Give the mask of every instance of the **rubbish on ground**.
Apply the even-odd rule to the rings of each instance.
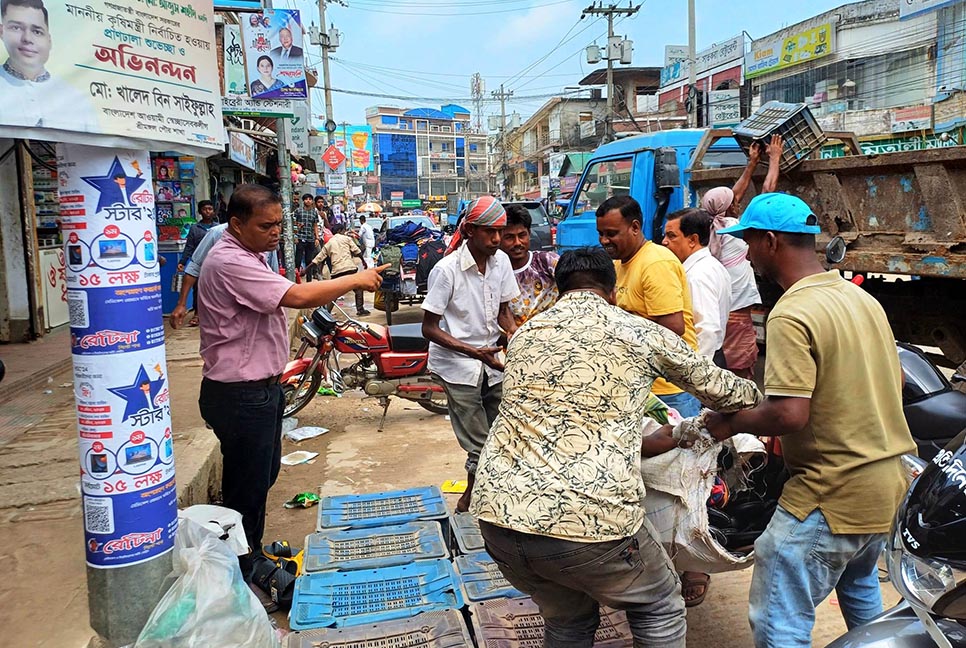
[[[450,421],[451,419],[449,415],[447,415],[443,418],[447,421]]]
[[[281,458],[281,463],[290,466],[298,465],[309,461],[317,457],[319,453],[315,452],[301,451],[295,451],[286,455]]]
[[[308,492],[296,494],[291,500],[284,503],[284,508],[309,508],[319,503],[320,497],[314,493]]]
[[[53,393],[53,391],[49,389],[43,391],[44,394],[49,395]]]
[[[294,417],[287,417],[282,419],[282,430],[283,434],[292,430],[298,428],[298,419]]]
[[[206,504],[198,504],[179,510],[179,522],[183,520],[192,520],[216,535],[222,540],[238,555],[243,555],[249,552],[247,541],[244,532],[241,514],[234,510],[226,507]]]
[[[71,388],[73,385],[73,383],[71,382],[61,383],[60,386],[62,388]]]
[[[467,481],[463,480],[445,480],[441,486],[441,490],[443,493],[456,494],[461,494],[465,493],[467,486]]]
[[[321,396],[328,396],[341,397],[340,394],[330,387],[326,386],[323,386],[318,389],[317,394]]]
[[[324,434],[328,432],[329,428],[308,426],[293,429],[284,432],[283,437],[294,442],[298,442],[316,437]]]
[[[53,383],[53,377],[51,376],[49,376],[46,381],[48,384]]]

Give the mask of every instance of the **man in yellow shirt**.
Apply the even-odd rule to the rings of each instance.
[[[629,195],[609,197],[596,211],[598,232],[601,245],[614,261],[617,277],[617,306],[626,311],[648,319],[669,329],[681,337],[692,349],[697,350],[697,338],[693,321],[691,297],[682,263],[665,247],[647,240],[642,232],[643,216],[640,204]],[[674,408],[684,417],[696,416],[700,411],[701,404],[696,398],[662,379],[657,379],[652,386],[652,392],[667,405]]]
[[[809,206],[794,196],[774,193],[758,195],[748,206],[738,224],[718,231],[745,239],[754,269],[785,289],[769,316],[766,327],[768,348],[765,370],[765,401],[757,407],[730,415],[711,415],[706,428],[720,441],[737,432],[780,437],[788,475],[776,513],[755,545],[755,564],[749,603],[749,615],[756,648],[803,648],[810,646],[815,607],[834,590],[849,629],[867,622],[882,611],[876,564],[905,488],[900,457],[916,451],[902,411],[902,376],[892,331],[881,305],[865,291],[842,278],[837,271],[825,272],[815,253],[815,235],[821,231]]]

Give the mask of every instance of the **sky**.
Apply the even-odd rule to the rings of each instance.
[[[499,102],[489,97],[502,83],[515,94],[507,103],[507,113],[518,112],[524,120],[554,94],[574,85],[595,67],[586,64],[584,48],[593,43],[606,44],[607,19],[588,16],[580,21],[581,12],[592,0],[346,0],[347,8],[329,1],[326,18],[342,32],[342,44],[332,55],[330,66],[332,89],[409,97],[392,99],[333,92],[334,119],[338,122],[365,123],[365,108],[375,105],[422,106],[436,107],[452,101],[474,111],[469,88],[473,73],[482,75],[488,100],[483,104],[483,116],[499,113]],[[745,32],[756,39],[845,3],[839,1],[779,2],[775,0],[696,0],[696,37],[697,51]],[[662,66],[665,44],[687,45],[687,0],[644,0],[635,16],[615,22],[615,33],[633,40],[633,66]],[[318,69],[321,78],[312,98],[313,123],[320,128],[324,111],[319,47],[309,45],[306,38],[307,64]],[[300,9],[304,27],[320,22],[316,0],[275,0],[275,7]]]

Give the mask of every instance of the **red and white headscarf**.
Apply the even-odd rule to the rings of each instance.
[[[505,210],[501,203],[495,198],[491,196],[483,196],[476,199],[469,204],[464,217],[459,228],[452,238],[446,253],[447,255],[459,248],[463,238],[463,228],[467,225],[474,225],[482,227],[506,227],[507,219]]]
[[[701,205],[703,209],[711,215],[714,219],[711,230],[711,235],[709,247],[712,255],[720,260],[721,238],[717,233],[717,229],[722,229],[727,226],[726,215],[734,200],[734,193],[732,189],[727,187],[718,187],[710,190],[703,196]]]

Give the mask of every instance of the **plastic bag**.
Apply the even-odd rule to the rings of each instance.
[[[674,437],[695,442],[691,448],[675,449],[655,457],[642,459],[642,478],[646,488],[644,503],[647,519],[651,522],[677,570],[713,573],[742,569],[753,564],[753,552],[743,556],[732,553],[716,541],[709,531],[707,503],[718,470],[717,459],[722,445],[714,440],[701,426],[702,417],[683,420],[675,429]],[[755,437],[740,433],[724,443],[732,445],[739,456],[764,452],[764,445]],[[645,418],[645,435],[654,431],[660,423]]]
[[[175,544],[174,565],[175,581],[156,606],[135,644],[135,648],[209,648],[215,646],[231,646],[235,648],[279,648],[279,643],[268,616],[242,576],[237,559],[230,548],[211,531],[189,519],[181,518]]]

